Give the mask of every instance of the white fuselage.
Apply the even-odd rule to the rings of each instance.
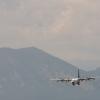
[[[73,78],[71,81],[72,85],[80,85],[80,81],[79,78]]]

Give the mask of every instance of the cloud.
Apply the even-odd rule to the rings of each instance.
[[[100,37],[100,33],[99,35],[100,30],[99,25],[100,27],[100,11],[99,13],[100,5],[100,1],[98,0],[47,0],[36,0],[1,0],[0,3],[0,47],[5,46],[13,47],[15,48],[31,46],[35,46],[47,51],[66,60],[71,59],[73,60],[78,59],[85,59],[90,60],[88,59],[95,60],[100,59],[99,53],[100,47],[99,48]]]

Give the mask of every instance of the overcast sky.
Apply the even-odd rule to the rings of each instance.
[[[45,50],[45,51],[65,60],[84,69],[92,69],[98,67],[100,67],[100,37],[100,10],[100,0],[0,0],[0,47],[5,47],[20,48],[34,46],[41,49]]]

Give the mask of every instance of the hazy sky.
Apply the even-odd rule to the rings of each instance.
[[[99,47],[100,39],[100,10],[99,12],[100,6],[100,0],[0,0],[0,47],[7,47],[18,48],[34,46],[44,50],[58,57],[63,59],[84,69],[85,68],[91,69],[93,68],[100,67],[100,45]]]

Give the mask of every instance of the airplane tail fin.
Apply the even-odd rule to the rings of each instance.
[[[80,73],[78,68],[78,78],[80,78]]]

